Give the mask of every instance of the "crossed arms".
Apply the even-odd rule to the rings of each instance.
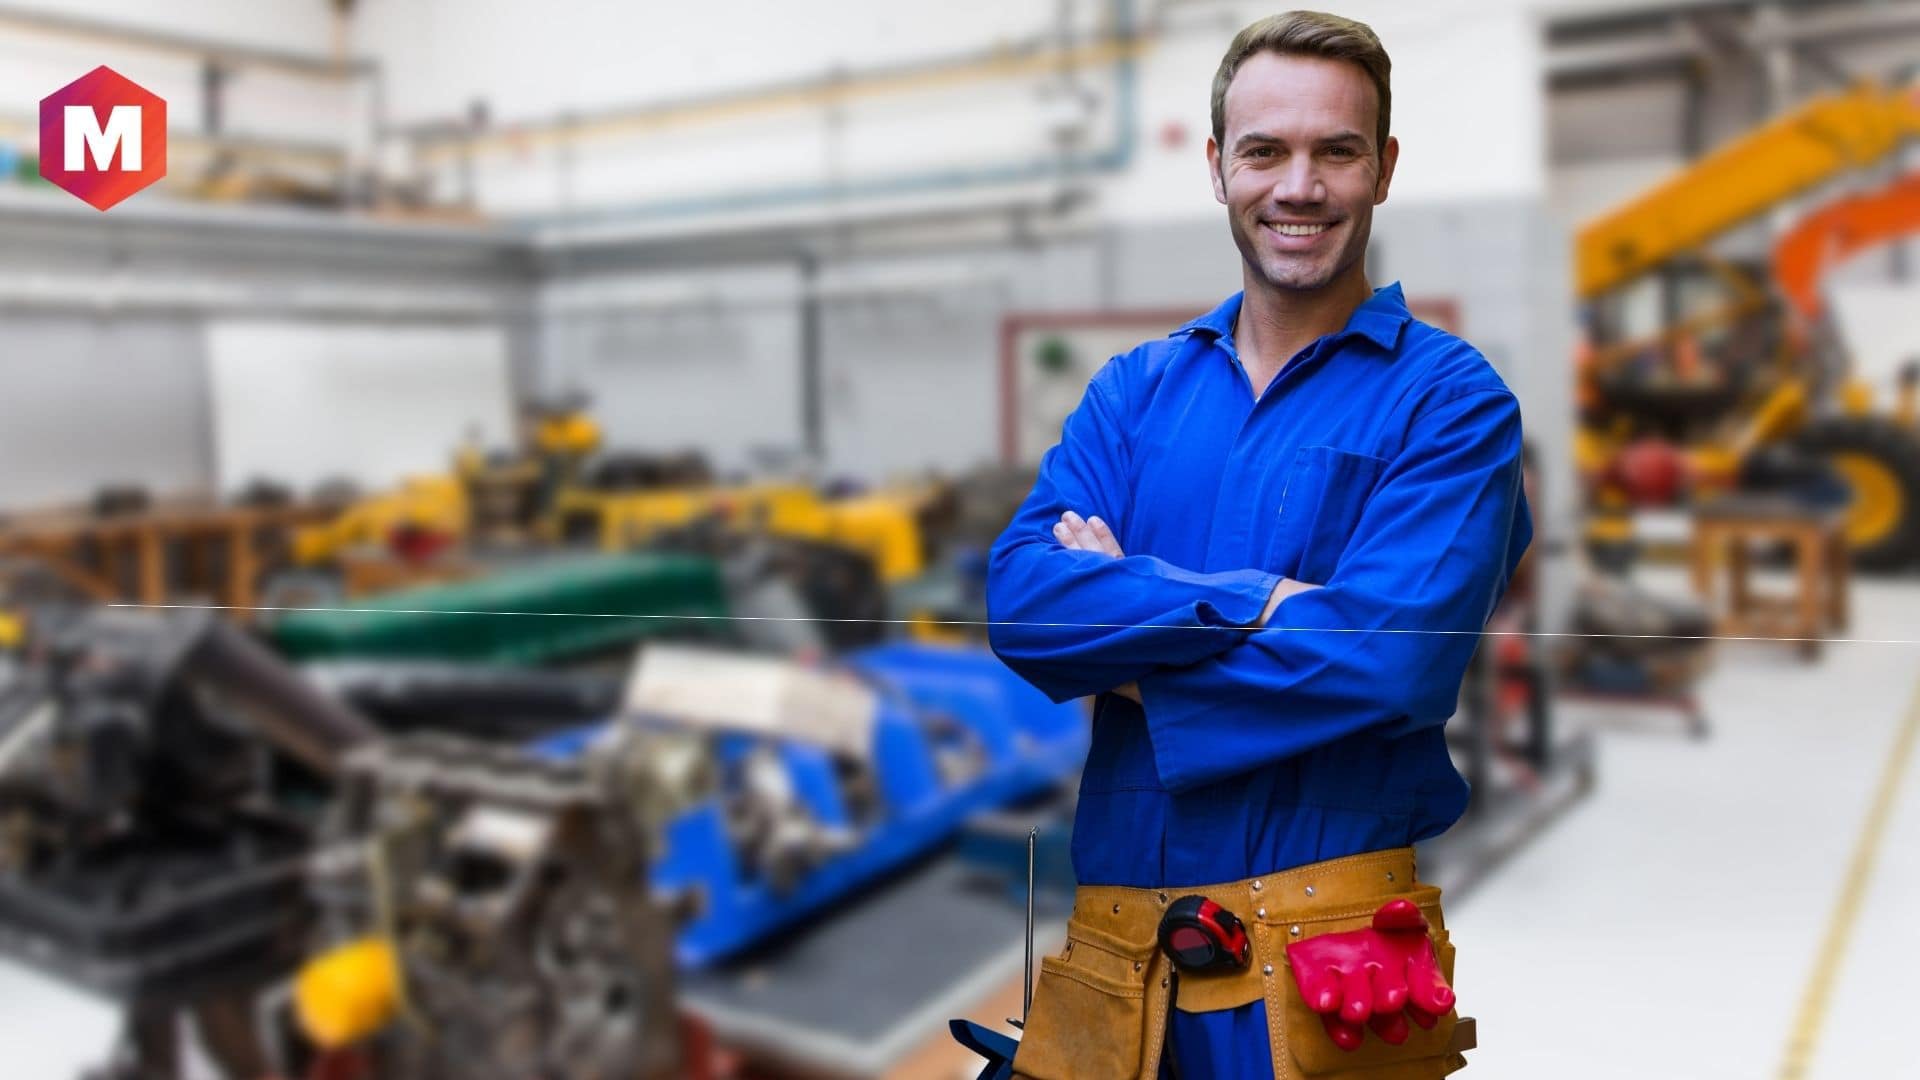
[[[990,642],[1004,662],[1055,700],[1111,692],[1141,703],[1162,782],[1172,791],[1193,788],[1300,753],[1367,728],[1396,734],[1446,722],[1482,628],[1532,534],[1520,488],[1520,432],[1517,405],[1504,389],[1475,389],[1429,404],[1416,417],[1404,450],[1384,469],[1327,582],[1307,584],[1256,568],[1203,573],[1123,550],[1117,540],[1131,516],[1153,511],[1134,504],[1127,441],[1108,392],[1097,378],[1043,463],[1034,489],[994,548],[989,567]]]

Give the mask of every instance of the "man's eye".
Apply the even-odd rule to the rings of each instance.
[[[1343,146],[1337,146],[1329,149],[1329,153],[1336,158],[1350,158],[1355,156],[1355,152],[1352,148]]]
[[[1249,157],[1262,158],[1271,157],[1274,152],[1271,147],[1258,147],[1249,151]]]

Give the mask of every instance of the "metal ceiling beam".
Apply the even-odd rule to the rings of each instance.
[[[1920,32],[1920,2],[1904,0],[1804,13],[1786,13],[1783,26],[1776,32],[1759,31],[1754,34],[1754,44],[1763,47],[1773,44],[1840,44],[1859,41],[1878,40]]]
[[[246,45],[207,37],[131,27],[111,22],[0,4],[0,26],[28,31],[202,57],[223,65],[270,68],[311,77],[334,79],[353,78],[378,73],[378,62],[364,58],[337,59],[328,55]]]
[[[1696,27],[1684,19],[1674,18],[1665,27],[1592,42],[1551,46],[1546,59],[1546,74],[1549,85],[1557,89],[1633,76],[1654,74],[1677,75],[1704,61],[1707,49]]]
[[[1737,49],[1757,56],[1778,45],[1804,53],[1807,49],[1920,34],[1920,0],[1899,0],[1847,8],[1785,9],[1775,20],[1758,20],[1736,33],[1720,16],[1758,11],[1757,0],[1681,2],[1593,10],[1549,19],[1549,35],[1559,41],[1549,46],[1546,64],[1549,85],[1558,90],[1648,76],[1677,76],[1692,64],[1705,61],[1709,52]],[[1826,74],[1838,75],[1837,66],[1827,57]],[[1664,13],[1663,22],[1649,24]]]

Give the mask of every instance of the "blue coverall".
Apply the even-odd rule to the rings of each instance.
[[[1485,359],[1461,339],[1411,318],[1398,284],[1376,290],[1339,332],[1322,337],[1293,357],[1256,400],[1232,340],[1241,294],[1174,332],[1112,359],[1100,369],[1040,467],[1037,484],[991,552],[988,582],[991,646],[1009,666],[1056,701],[1099,694],[1071,846],[1081,884],[1163,888],[1222,883],[1361,852],[1403,846],[1441,833],[1463,813],[1469,790],[1451,762],[1442,734],[1481,631],[1533,534],[1521,483],[1521,424],[1516,399]],[[1168,1055],[1187,1079],[1271,1076],[1265,1008],[1261,1001],[1228,1011],[1172,1015]],[[1066,510],[1107,521],[1125,557],[1065,549],[1050,531]],[[1265,629],[1251,630],[1281,576],[1325,587],[1285,598]],[[1145,707],[1106,691],[1136,681]]]

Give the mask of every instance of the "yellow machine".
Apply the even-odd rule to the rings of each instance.
[[[552,403],[538,403],[528,410],[526,421],[532,453],[490,457],[477,443],[469,442],[456,452],[452,473],[411,477],[395,489],[354,502],[331,521],[299,530],[294,537],[294,559],[303,567],[329,563],[351,548],[388,545],[403,531],[438,534],[452,540],[466,540],[476,535],[489,540],[526,532],[545,520],[556,494],[575,482],[580,463],[601,445],[600,427],[584,412],[584,401],[573,399]]]
[[[620,475],[608,476],[605,460],[587,467],[603,442],[600,427],[586,414],[584,398],[537,403],[525,414],[526,452],[491,455],[472,442],[459,449],[452,474],[411,479],[394,491],[363,500],[325,524],[302,530],[295,538],[296,560],[305,567],[335,561],[349,548],[382,544],[405,555],[407,534],[484,545],[589,543],[605,551],[624,551],[650,543],[665,532],[715,519],[731,528],[826,544],[856,552],[870,561],[881,584],[892,585],[921,575],[927,568],[927,517],[948,493],[939,485],[902,486],[833,499],[802,483],[711,484],[705,464],[692,457],[630,458]],[[439,550],[431,541],[420,550]]]
[[[561,491],[553,504],[556,518],[570,523],[566,531],[573,535],[592,534],[604,550],[623,550],[646,542],[656,534],[714,516],[738,527],[760,529],[776,535],[827,543],[855,550],[871,558],[882,581],[894,582],[920,574],[926,567],[920,514],[936,495],[932,489],[899,488],[845,498],[825,498],[809,486],[797,484],[766,484],[624,492],[574,488]]]
[[[390,940],[380,937],[358,938],[317,956],[304,965],[295,979],[293,1000],[297,1019],[304,1034],[322,1049],[335,1050],[359,1042],[387,1027],[402,1010],[402,979],[396,952]]]
[[[1809,268],[1809,251],[1837,246],[1808,240],[1808,232],[1835,227],[1813,213],[1781,239],[1771,266],[1759,273],[1716,258],[1704,248],[1714,239],[1842,175],[1875,166],[1920,133],[1920,91],[1868,85],[1817,99],[1735,140],[1583,227],[1576,238],[1576,288],[1588,311],[1590,338],[1577,361],[1582,422],[1574,453],[1597,514],[1589,534],[1599,540],[1626,535],[1624,511],[1736,486],[1755,470],[1756,454],[1783,443],[1830,462],[1847,491],[1847,534],[1858,565],[1889,569],[1920,557],[1920,438],[1910,422],[1877,411],[1870,388],[1847,375],[1820,346],[1827,336],[1803,298],[1831,262]],[[1712,292],[1720,302],[1693,312],[1669,299],[1662,327],[1652,335],[1629,335],[1623,326],[1628,290],[1658,274],[1675,294]],[[1876,217],[1880,243],[1895,238],[1895,214]],[[1850,253],[1870,240],[1849,234],[1843,247]]]
[[[332,561],[348,548],[389,543],[397,531],[408,529],[440,532],[454,537],[465,536],[470,519],[466,487],[456,476],[426,475],[407,479],[396,490],[360,500],[330,521],[296,530],[293,540],[294,561],[302,566],[313,566]]]

